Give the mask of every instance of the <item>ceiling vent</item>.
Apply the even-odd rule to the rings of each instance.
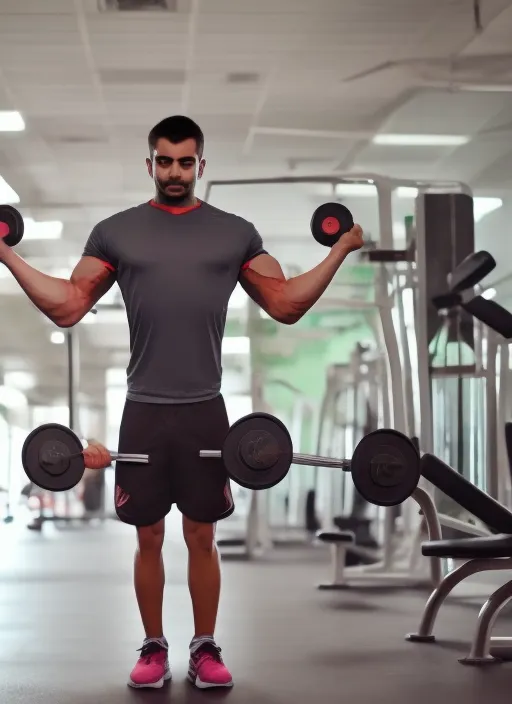
[[[152,69],[107,69],[99,70],[100,81],[105,85],[129,86],[137,85],[178,86],[182,86],[186,78],[186,71],[179,69],[174,69],[166,68],[160,69],[156,68]]]
[[[149,11],[172,12],[177,12],[177,8],[178,0],[99,0],[99,7],[100,11],[115,12]]]
[[[227,74],[227,82],[231,84],[237,84],[241,85],[252,84],[258,83],[260,79],[260,75],[255,72],[231,72]]]

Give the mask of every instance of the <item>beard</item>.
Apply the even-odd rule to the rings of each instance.
[[[181,181],[167,181],[156,179],[155,181],[158,193],[158,197],[161,202],[171,205],[177,205],[190,200],[193,194],[193,190],[194,184]],[[177,190],[173,190],[174,187]]]

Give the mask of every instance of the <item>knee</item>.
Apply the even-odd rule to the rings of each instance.
[[[185,518],[183,525],[185,542],[190,553],[191,552],[212,553],[215,548],[215,524],[198,523]]]
[[[138,527],[137,529],[138,547],[140,552],[144,554],[151,553],[160,553],[162,549],[165,532],[165,524],[163,520],[151,526]]]

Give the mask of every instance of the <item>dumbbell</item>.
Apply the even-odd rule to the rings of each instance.
[[[353,216],[348,208],[340,203],[333,202],[329,202],[318,207],[313,214],[311,221],[311,231],[315,240],[325,246],[332,247],[340,238],[344,234],[350,231],[354,226]]]
[[[0,205],[0,237],[9,247],[15,247],[22,240],[24,232],[24,222],[22,217],[18,210],[9,205]]]
[[[40,426],[31,432],[27,437],[22,448],[22,464],[29,480],[39,487],[43,489],[55,492],[67,491],[77,485],[83,477],[85,466],[82,443],[76,434],[69,428],[63,425],[52,423]],[[120,461],[141,464],[149,464],[149,456],[145,454],[130,454],[114,452],[110,452],[113,461]]]

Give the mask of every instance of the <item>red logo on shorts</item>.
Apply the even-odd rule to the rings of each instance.
[[[229,479],[225,486],[224,492],[224,496],[226,500],[228,510],[229,509],[233,506],[233,499],[232,494],[230,488]]]
[[[130,497],[129,494],[122,490],[120,486],[116,485],[115,494],[115,504],[118,509],[125,504],[126,504]]]

